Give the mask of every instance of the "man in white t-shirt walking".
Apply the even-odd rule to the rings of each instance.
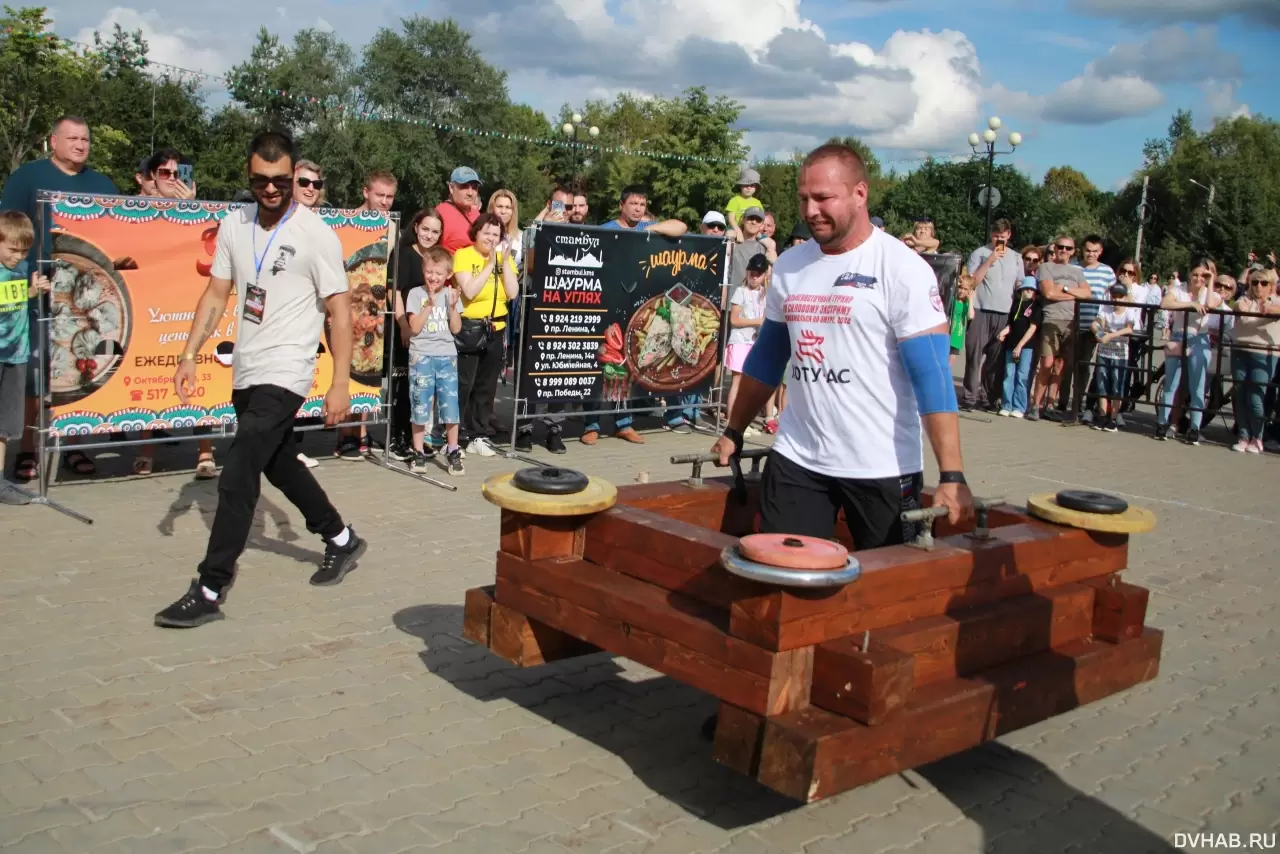
[[[192,327],[173,381],[178,397],[185,405],[198,388],[197,352],[221,322],[232,290],[237,294],[232,398],[238,426],[219,481],[219,500],[206,555],[186,594],[154,617],[158,627],[192,628],[222,617],[220,602],[248,540],[263,474],[303,513],[309,531],[323,537],[326,547],[321,566],[311,578],[312,585],[337,585],[352,568],[367,546],[343,520],[298,455],[293,419],[312,389],[317,351],[326,313],[330,317],[333,378],[324,401],[324,418],[329,426],[342,422],[350,408],[349,378],[352,350],[352,315],[341,245],[336,234],[315,212],[292,201],[294,151],[290,138],[270,131],[256,136],[249,147],[248,178],[256,203],[229,212],[219,228],[211,278],[197,306]]]
[[[766,304],[765,319],[747,362],[726,432],[713,447],[723,466],[742,449],[742,431],[773,393],[791,359],[788,402],[761,484],[761,531],[833,538],[838,511],[843,510],[857,550],[901,543],[914,536],[915,526],[903,525],[901,512],[918,507],[923,480],[923,432],[927,432],[941,471],[935,500],[955,523],[973,514],[972,498],[963,473],[956,398],[949,368],[949,327],[935,274],[927,262],[893,236],[872,227],[867,210],[868,183],[864,163],[852,147],[830,143],[811,152],[801,168],[798,190],[801,214],[814,239],[779,256]]]

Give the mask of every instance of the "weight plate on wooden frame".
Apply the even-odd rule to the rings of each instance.
[[[721,565],[732,574],[755,581],[785,587],[816,588],[826,588],[842,586],[857,580],[861,574],[860,563],[851,554],[840,569],[820,570],[788,569],[752,561],[744,557],[736,545],[722,550]]]
[[[754,534],[739,539],[739,553],[746,559],[754,562],[785,569],[800,570],[835,570],[845,567],[848,559],[848,550],[840,543],[813,537],[785,534]]]
[[[1116,515],[1123,514],[1129,507],[1127,502],[1117,497],[1102,492],[1083,490],[1064,490],[1057,493],[1055,497],[1056,503],[1061,507],[1082,512],[1106,515]]]
[[[512,483],[516,488],[537,494],[550,495],[568,495],[580,493],[587,488],[590,479],[583,473],[572,469],[553,467],[519,469],[513,476]]]

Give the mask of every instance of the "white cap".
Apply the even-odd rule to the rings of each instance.
[[[705,225],[717,224],[727,227],[727,223],[725,218],[721,212],[712,210],[706,213],[701,221]]]

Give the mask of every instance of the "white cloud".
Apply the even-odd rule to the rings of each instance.
[[[906,149],[948,147],[976,121],[981,93],[979,62],[974,44],[960,31],[898,31],[882,45],[831,41],[817,24],[801,14],[800,0],[622,0],[614,6],[599,0],[438,0],[438,13],[465,22],[486,59],[510,71],[514,86],[524,73],[544,74],[558,80],[554,96],[559,103],[591,86],[670,96],[691,85],[704,84],[712,94],[724,94],[745,104],[742,125],[753,130],[813,139],[852,133],[879,147]],[[526,31],[539,33],[539,39],[512,39],[505,23],[518,18]]]
[[[1232,119],[1251,116],[1251,112],[1248,104],[1242,103],[1237,100],[1237,85],[1231,82],[1219,82],[1207,82],[1203,86],[1205,93],[1205,101],[1210,116],[1214,119]]]
[[[230,58],[218,49],[208,46],[212,42],[207,32],[190,28],[167,20],[156,11],[140,12],[132,8],[116,7],[109,10],[96,25],[80,30],[75,37],[76,41],[92,45],[95,30],[108,38],[117,24],[127,32],[140,30],[148,45],[148,59],[154,62],[217,73],[225,72],[233,64]]]
[[[1041,113],[1046,120],[1072,124],[1100,124],[1145,113],[1164,103],[1164,95],[1155,85],[1138,76],[1127,76],[1104,78],[1091,74],[1085,74],[1067,81],[1057,88],[1044,102]]]

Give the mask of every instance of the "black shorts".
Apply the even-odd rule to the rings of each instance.
[[[901,512],[920,508],[923,483],[923,473],[876,479],[845,479],[814,473],[775,451],[769,455],[762,477],[760,496],[760,532],[794,534],[834,540],[838,513],[842,508],[856,548],[860,550],[902,544],[914,540],[920,529],[919,523],[905,523],[900,518]]]

